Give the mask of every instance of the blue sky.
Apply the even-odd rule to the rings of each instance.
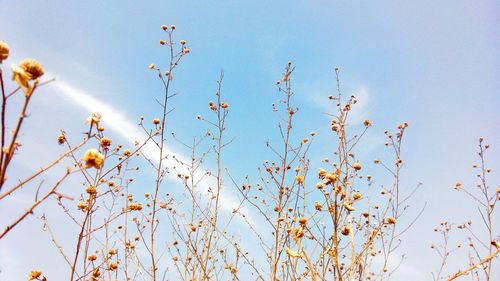
[[[483,135],[492,146],[488,160],[493,169],[500,167],[500,113],[499,47],[500,21],[498,1],[308,1],[12,1],[0,0],[0,38],[11,46],[12,57],[8,64],[27,56],[39,59],[49,74],[101,102],[112,105],[131,120],[136,120],[142,115],[149,119],[154,117],[155,105],[154,98],[161,95],[161,85],[146,67],[151,63],[164,66],[165,50],[159,44],[162,24],[177,24],[177,38],[187,40],[192,52],[181,65],[175,77],[174,90],[180,93],[175,102],[177,108],[172,116],[176,133],[187,138],[202,131],[203,127],[194,121],[197,114],[206,113],[206,105],[215,91],[215,82],[221,69],[225,71],[223,91],[232,108],[229,134],[237,139],[228,150],[227,164],[238,176],[254,173],[257,166],[269,157],[264,142],[277,136],[271,104],[277,99],[274,85],[287,61],[292,60],[297,67],[295,74],[296,102],[301,108],[296,132],[300,138],[313,129],[320,136],[312,156],[322,159],[324,149],[332,149],[323,99],[334,91],[333,66],[340,66],[344,92],[357,94],[360,100],[358,119],[369,117],[375,123],[358,155],[367,162],[384,154],[383,131],[407,120],[410,124],[403,155],[406,160],[404,183],[409,188],[422,181],[424,188],[415,198],[416,207],[428,203],[426,211],[407,238],[408,265],[429,279],[428,269],[436,267],[428,245],[438,238],[431,229],[442,219],[460,220],[472,211],[459,207],[467,202],[464,195],[451,192],[453,182],[473,183],[477,138]],[[54,144],[40,139],[55,137],[61,127],[76,133],[82,126],[68,120],[83,120],[91,111],[60,91],[54,84],[45,88],[35,99],[25,137],[26,155],[41,160],[58,153]],[[2,255],[26,238],[20,237],[0,243],[0,263],[7,264],[21,255],[6,258]],[[11,270],[0,264],[6,275],[13,280],[30,269]],[[490,183],[495,187],[500,179],[498,172],[493,172]],[[19,163],[19,175],[35,168]],[[43,146],[43,151],[28,143],[30,139]]]

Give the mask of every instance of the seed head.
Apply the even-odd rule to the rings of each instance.
[[[7,59],[9,55],[10,50],[8,44],[2,41],[0,41],[0,63],[1,65],[2,61]]]

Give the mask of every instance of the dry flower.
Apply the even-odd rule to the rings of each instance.
[[[111,248],[109,249],[108,250],[108,254],[112,256],[112,255],[116,255],[117,254],[117,250],[115,248]]]
[[[357,192],[356,191],[353,195],[353,199],[356,200],[358,200],[362,197],[361,193]]]
[[[316,201],[315,200],[314,206],[316,210],[321,211],[322,209],[322,204],[320,202]]]
[[[100,140],[100,145],[104,148],[106,148],[110,146],[112,142],[112,139],[106,137],[102,137]]]
[[[117,269],[118,269],[118,263],[116,262],[111,262],[108,266],[108,270],[113,271]]]
[[[93,148],[87,150],[82,160],[85,161],[85,167],[88,168],[95,167],[93,168],[99,169],[103,166],[104,162],[104,155],[100,153],[97,149]]]
[[[346,202],[344,202],[343,205],[349,212],[356,210],[355,209],[354,207]]]
[[[83,201],[79,201],[77,204],[77,208],[80,210],[85,211],[88,209],[88,205],[87,203]]]
[[[345,236],[349,235],[349,234],[351,230],[352,229],[348,226],[344,226],[341,231],[341,234]]]
[[[66,140],[66,135],[65,137],[64,133],[60,133],[62,134],[59,134],[57,138],[58,144],[64,144]]]
[[[86,122],[90,124],[92,126],[98,126],[100,121],[102,117],[98,112],[93,112],[90,117],[87,118]]]
[[[296,178],[297,183],[299,184],[303,184],[304,182],[304,176],[300,175],[297,175]]]
[[[307,218],[305,217],[300,217],[298,220],[299,223],[303,225],[305,225],[307,222]]]
[[[2,61],[7,59],[9,55],[10,50],[8,44],[2,41],[0,41],[0,63],[2,63]]]
[[[95,186],[92,185],[86,188],[86,192],[90,195],[93,195],[97,193],[97,190]]]
[[[27,279],[30,280],[34,280],[40,277],[41,277],[42,272],[37,270],[32,270],[34,271],[31,271],[28,275]]]
[[[396,218],[392,217],[388,217],[387,219],[387,223],[390,224],[396,224]]]
[[[294,258],[298,258],[302,256],[298,253],[292,250],[288,247],[286,249],[287,254],[291,257]]]
[[[361,170],[362,167],[360,163],[358,162],[354,162],[356,163],[353,163],[352,167],[357,171]]]

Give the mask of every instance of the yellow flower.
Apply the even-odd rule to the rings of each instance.
[[[97,169],[99,169],[103,166],[104,160],[104,155],[100,153],[97,149],[93,148],[87,150],[82,160],[84,160],[86,168],[90,168],[93,167]]]
[[[2,41],[0,41],[0,63],[2,63],[2,61],[7,59],[9,55],[10,50],[8,44]]]

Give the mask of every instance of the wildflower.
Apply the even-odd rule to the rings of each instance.
[[[324,178],[326,176],[327,172],[326,170],[322,169],[321,168],[318,172],[318,176],[321,178]]]
[[[291,229],[287,232],[291,231],[293,235],[295,238],[296,239],[302,238],[304,235],[304,228],[301,226],[297,227],[298,228],[291,230]]]
[[[324,182],[325,184],[329,184],[335,182],[337,179],[337,175],[333,173],[329,172],[331,173],[327,173],[325,176]]]
[[[9,55],[9,51],[10,52],[8,44],[2,41],[0,41],[0,63],[2,63],[2,61],[7,59]]]
[[[160,124],[160,119],[158,118],[154,118],[153,120],[153,124],[156,125]]]
[[[111,262],[108,266],[108,270],[113,271],[117,269],[118,269],[118,263],[116,262]]]
[[[142,210],[143,207],[141,203],[132,203],[130,204],[129,204],[128,208],[130,209],[128,210],[134,211],[138,211]]]
[[[301,225],[305,225],[307,222],[307,218],[305,217],[300,217],[298,220],[298,221]]]
[[[92,272],[92,276],[95,277],[91,280],[97,280],[98,277],[100,277],[101,273],[99,268],[97,268]]]
[[[77,208],[80,210],[85,211],[88,209],[88,205],[87,203],[83,201],[79,201],[77,204]]]
[[[340,125],[336,123],[332,125],[331,128],[332,131],[337,132],[340,130]]]
[[[296,178],[297,183],[299,184],[303,184],[304,182],[304,176],[300,175],[297,175]]]
[[[176,28],[176,26],[174,25],[172,25],[170,26],[172,30],[175,30]]]
[[[96,194],[97,192],[97,190],[95,186],[92,185],[90,186],[87,188],[86,187],[86,192],[90,195]]]
[[[161,40],[158,42],[162,45],[165,45],[166,41],[165,43],[165,40]]]
[[[93,112],[90,117],[89,116],[86,121],[88,124],[89,122],[91,126],[98,126],[101,119],[102,115],[96,112]]]
[[[162,29],[165,31],[168,29],[167,25],[162,25]]]
[[[181,40],[178,42],[182,45],[184,45],[188,42],[185,40]]]
[[[346,202],[344,202],[343,205],[349,212],[356,210],[355,209],[354,207]]]
[[[131,155],[131,151],[129,149],[125,149],[123,152],[123,155],[127,157]]]
[[[286,249],[287,254],[291,257],[294,258],[298,258],[302,256],[298,253],[292,250],[288,247]]]
[[[149,65],[149,69],[154,69],[155,67],[155,65],[153,63]]]
[[[357,192],[356,191],[353,195],[353,199],[356,200],[360,199],[362,197],[361,193]]]
[[[184,54],[186,54],[190,53],[190,49],[185,47],[182,49],[182,53]]]
[[[94,254],[89,255],[87,258],[89,261],[95,261],[97,258],[98,257]]]
[[[42,272],[37,270],[32,270],[34,271],[31,271],[28,275],[27,279],[29,280],[33,280],[37,279],[41,276]]]
[[[322,209],[322,204],[320,202],[316,201],[315,200],[314,206],[316,210],[321,211]]]
[[[108,254],[112,256],[112,255],[116,255],[117,254],[117,250],[115,248],[111,248],[109,249],[108,250]]]
[[[356,162],[351,166],[357,171],[361,170],[362,167],[360,163],[358,162]]]
[[[19,85],[21,87],[27,88],[29,87],[29,83],[30,78],[29,74],[19,67],[14,65],[11,65],[12,70],[13,74],[13,78],[12,79],[16,81]]]
[[[367,126],[367,127],[372,125],[372,121],[368,119],[365,119],[363,122],[364,125]]]
[[[229,106],[229,104],[225,103],[221,103],[221,107],[224,109],[228,108]]]
[[[19,85],[19,86],[27,88],[29,86],[28,82],[31,80],[35,80],[42,76],[44,72],[42,65],[37,61],[28,57],[27,59],[22,60],[18,66],[12,65],[13,76],[13,80],[15,80]]]
[[[344,226],[341,231],[341,234],[345,236],[349,235],[350,231],[351,233],[351,228],[348,226]]]
[[[324,185],[323,183],[319,182],[316,184],[316,188],[320,190],[323,189]]]
[[[106,137],[102,137],[100,140],[100,145],[104,148],[106,148],[110,146],[112,142],[112,139]]]
[[[190,230],[193,232],[195,232],[197,228],[195,225],[191,224],[190,226]]]
[[[93,148],[87,150],[83,158],[82,158],[85,162],[85,163],[86,168],[95,167],[93,168],[99,169],[103,166],[104,160],[104,155],[100,153],[97,149]]]
[[[66,138],[64,134],[65,133],[61,133],[57,138],[58,143],[60,144],[64,144],[66,140]]]
[[[387,223],[390,224],[396,224],[396,218],[392,217],[388,217],[387,219]]]

